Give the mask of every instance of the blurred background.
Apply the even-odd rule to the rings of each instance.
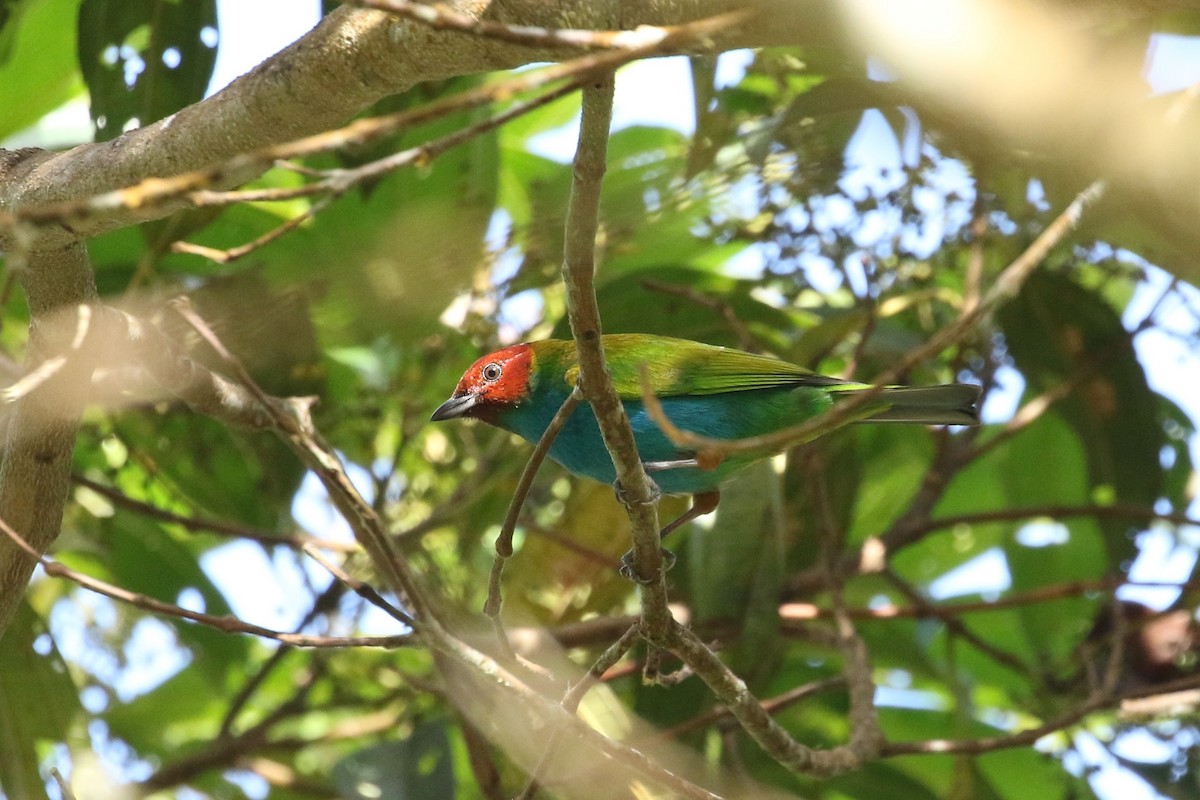
[[[674,600],[762,699],[840,675],[822,554],[853,554],[873,536],[890,544],[888,570],[847,580],[844,598],[873,655],[883,729],[892,741],[1000,737],[1070,713],[1095,691],[1112,645],[1113,614],[1129,620],[1120,689],[1131,701],[1199,687],[1193,642],[1200,298],[1186,216],[1144,152],[1168,117],[1188,133],[1200,71],[1200,12],[999,11],[987,4],[895,3],[897,16],[845,3],[855,43],[820,27],[795,46],[635,63],[620,72],[599,236],[597,287],[606,331],[666,334],[772,354],[825,373],[869,380],[979,302],[998,276],[1093,178],[1111,177],[1106,195],[1013,299],[963,339],[903,377],[906,383],[981,383],[986,426],[973,430],[854,426],[750,469],[725,492],[721,509],[669,543],[680,559],[670,578]],[[92,240],[89,247],[104,298],[140,310],[184,292],[271,394],[320,396],[317,421],[450,617],[477,617],[499,525],[530,448],[507,434],[477,425],[427,425],[428,416],[479,354],[516,341],[568,335],[559,267],[579,100],[570,95],[422,165],[352,191],[291,233],[227,264],[170,249],[177,239],[220,250],[240,246],[310,209],[306,199],[196,210]],[[477,764],[486,751],[502,786],[520,789],[520,772],[455,713],[428,652],[369,648],[304,650],[155,617],[39,573],[0,655],[0,777],[9,797],[59,796],[45,770],[60,768],[82,797],[356,797],[356,779],[376,768],[379,785],[441,797],[488,797]],[[405,629],[340,586],[294,546],[261,541],[294,534],[353,544],[317,482],[271,434],[233,430],[163,399],[89,410],[75,456],[76,486],[54,557],[70,567],[161,600],[274,628],[325,634],[402,634]],[[0,145],[60,148],[113,137],[209,95],[310,29],[329,8],[297,0],[106,5],[92,0],[0,2]],[[1200,794],[1194,696],[1097,712],[1034,745],[967,756],[919,754],[890,758],[829,782],[789,775],[734,728],[704,718],[713,699],[698,681],[646,688],[631,667],[607,680],[602,696],[679,738],[713,768],[814,798],[1185,798]],[[536,481],[506,576],[506,620],[535,653],[555,637],[584,665],[621,630],[577,625],[637,612],[636,593],[613,569],[629,542],[626,516],[608,487],[575,480],[550,463]],[[781,698],[777,718],[803,743],[832,747],[847,738],[846,693],[834,685],[795,704]],[[481,120],[490,110],[462,113],[371,146],[305,161],[316,168],[357,165]],[[0,343],[7,383],[20,372],[29,311],[7,272]],[[414,88],[369,113],[411,108],[502,77],[482,74]],[[303,175],[277,167],[252,186],[297,187]],[[179,325],[171,332],[201,360],[219,363]],[[436,766],[418,774],[386,772],[434,753]],[[1085,138],[1079,131],[1115,131],[1130,119],[1130,139]],[[351,552],[346,569],[371,578],[366,558]],[[664,518],[685,507],[668,498]]]

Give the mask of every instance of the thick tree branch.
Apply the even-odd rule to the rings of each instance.
[[[9,416],[0,466],[0,515],[39,553],[45,552],[57,537],[70,484],[71,463],[78,421],[83,405],[79,393],[63,389],[90,379],[91,369],[84,363],[74,363],[16,402]],[[31,313],[30,361],[34,363],[64,351],[77,333],[54,323],[55,310],[95,300],[96,290],[85,247],[77,242],[65,246],[33,249],[22,255],[21,273]],[[0,637],[6,628],[37,561],[5,537],[0,540]]]
[[[27,157],[20,176],[0,174],[0,216],[26,208],[73,202],[140,183],[147,178],[175,176],[212,167],[242,155],[334,128],[375,102],[424,81],[513,67],[579,54],[559,48],[538,48],[459,31],[440,31],[418,21],[399,19],[385,12],[344,7],[327,15],[313,31],[213,96],[160,121],[136,129],[111,142],[82,145],[64,152]],[[553,4],[515,0],[484,5],[462,0],[453,5],[463,13],[550,28],[608,28],[614,19],[631,28],[641,25],[679,25],[746,6],[726,0],[669,0],[648,4],[610,0],[603,2],[573,1]],[[111,214],[41,233],[60,242],[72,241],[147,219],[136,209],[113,209]],[[737,46],[761,40],[774,40],[800,22],[789,15],[788,25],[742,26],[735,35],[713,35],[716,46]],[[270,164],[248,163],[221,176],[221,187],[243,184]],[[165,216],[184,204],[166,203],[154,217]],[[10,245],[10,236],[0,224],[0,248]]]

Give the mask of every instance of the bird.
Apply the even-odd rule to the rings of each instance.
[[[822,375],[773,357],[678,338],[646,334],[604,334],[601,339],[613,384],[628,416],[641,460],[662,493],[692,495],[692,508],[660,530],[662,537],[695,518],[717,509],[721,485],[744,466],[774,454],[771,450],[735,454],[716,459],[674,444],[652,418],[644,404],[639,370],[644,366],[652,392],[666,417],[678,428],[714,439],[738,439],[759,436],[800,424],[832,408],[839,398],[876,388],[871,385]],[[479,358],[463,374],[452,395],[433,412],[431,421],[471,417],[536,443],[576,384],[579,364],[574,340],[549,339],[511,345]],[[931,425],[978,425],[980,386],[958,383],[923,387],[887,386],[849,421],[913,423]],[[574,410],[550,448],[548,456],[574,475],[614,485],[617,475],[591,408],[584,402]]]

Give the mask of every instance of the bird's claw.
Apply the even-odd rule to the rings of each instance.
[[[653,480],[648,478],[648,482],[651,490],[650,495],[647,499],[643,501],[632,498],[624,488],[619,479],[615,480],[613,484],[613,490],[617,500],[623,505],[627,507],[639,503],[646,505],[652,505],[656,503],[660,500],[662,495],[661,491],[657,485]]]
[[[640,585],[648,585],[654,583],[658,577],[648,578],[640,574],[636,567],[634,550],[629,550],[621,558],[621,565],[619,571],[622,577]],[[666,572],[673,568],[677,559],[675,554],[665,548],[661,549],[663,564],[662,572]]]

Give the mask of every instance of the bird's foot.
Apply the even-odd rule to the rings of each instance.
[[[613,482],[613,490],[617,500],[623,505],[627,507],[639,502],[648,505],[652,505],[658,502],[661,498],[661,491],[657,485],[653,480],[649,480],[651,491],[650,497],[643,501],[636,500],[630,496],[618,479]]]
[[[648,585],[654,583],[657,577],[647,578],[638,572],[635,563],[635,552],[631,549],[621,557],[620,573],[624,578],[640,585]],[[663,572],[669,571],[675,565],[677,557],[670,551],[662,547]]]

